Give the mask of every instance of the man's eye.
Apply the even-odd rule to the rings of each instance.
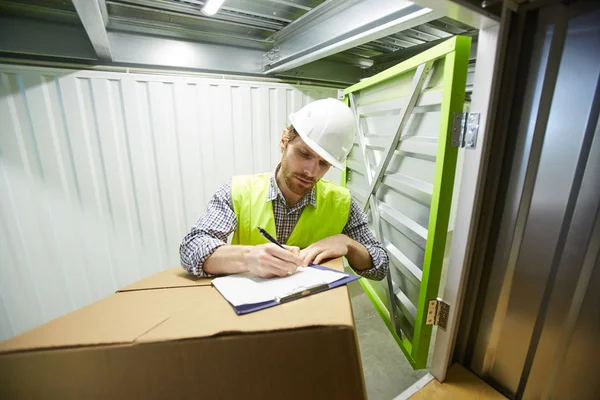
[[[304,157],[308,158],[309,156],[310,155],[306,152],[302,151],[300,151],[300,154]]]
[[[330,164],[327,162],[323,160],[321,160],[320,163],[321,167],[329,167]]]

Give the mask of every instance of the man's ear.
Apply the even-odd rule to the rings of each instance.
[[[287,147],[288,140],[286,140],[285,136],[285,132],[284,134],[282,134],[280,142],[280,148],[282,152],[284,152],[286,147]]]

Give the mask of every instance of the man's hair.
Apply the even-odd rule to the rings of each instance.
[[[283,130],[283,134],[282,135],[286,143],[286,144],[292,141],[298,134],[294,127],[291,125],[288,126],[288,127]]]

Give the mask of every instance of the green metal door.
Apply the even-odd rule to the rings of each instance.
[[[386,279],[380,282],[361,279],[360,282],[412,366],[417,370],[426,367],[433,326],[426,324],[428,301],[437,299],[447,238],[458,149],[451,146],[453,114],[463,112],[471,37],[455,37],[345,90],[346,100],[357,116],[357,137],[347,162],[347,169],[342,178],[354,197],[368,212],[373,229],[386,248],[390,257],[390,270]]]

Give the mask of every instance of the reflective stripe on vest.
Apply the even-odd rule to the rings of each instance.
[[[254,245],[269,243],[257,230],[258,225],[263,228],[274,237],[276,237],[276,230],[273,209],[271,202],[267,201],[269,190],[271,174],[261,174],[257,175],[233,177],[231,186],[233,206],[237,219],[237,227],[231,244]],[[342,232],[347,222],[350,208],[351,196],[347,189],[328,181],[321,180],[315,185],[316,203],[316,208],[309,204],[306,205],[286,244],[292,246],[304,248],[322,239]]]

